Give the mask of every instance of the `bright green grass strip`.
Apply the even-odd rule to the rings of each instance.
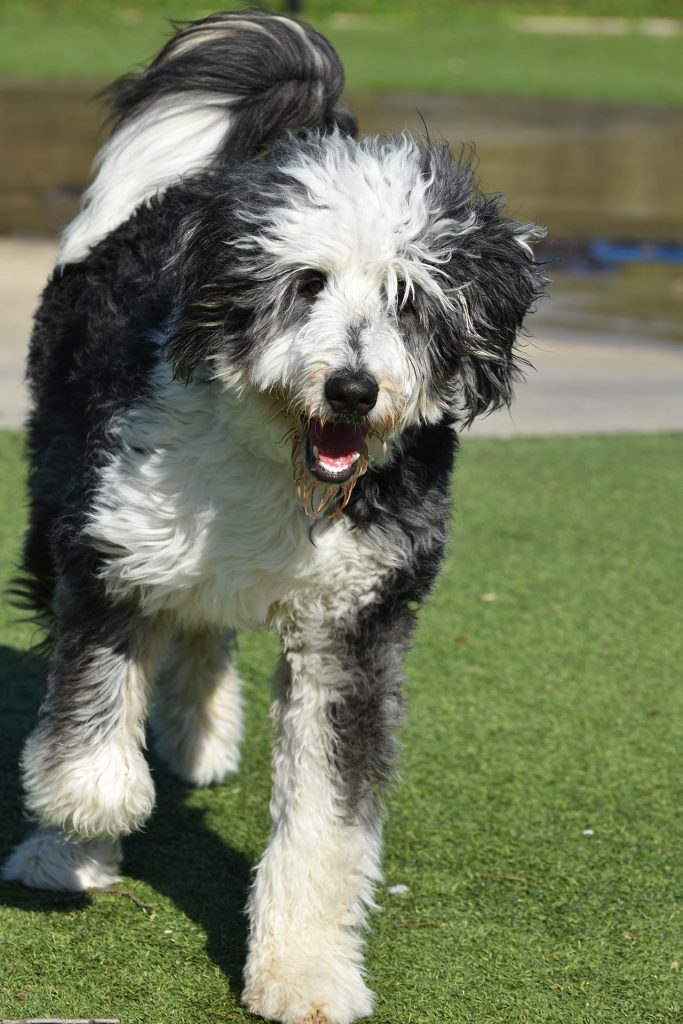
[[[458,513],[446,572],[423,614],[408,668],[409,718],[403,730],[402,776],[391,797],[385,863],[386,885],[406,883],[407,896],[378,895],[385,912],[373,915],[368,960],[380,1024],[623,1024],[627,1022],[674,1024],[683,1013],[683,817],[683,711],[680,553],[683,437],[657,436],[509,441],[465,440],[455,480]],[[267,835],[270,730],[265,711],[276,646],[268,636],[248,636],[240,648],[250,716],[244,766],[234,783],[209,791],[186,794],[157,766],[160,806],[146,833],[128,841],[125,885],[156,909],[150,917],[123,896],[99,894],[75,903],[5,885],[0,913],[0,1017],[119,1015],[128,1024],[203,1024],[249,1020],[238,1006],[239,971],[244,957],[243,891]],[[0,721],[2,856],[22,835],[15,761],[36,709],[42,665],[24,652],[32,634],[1,610]],[[0,433],[0,470],[5,487],[0,529],[7,573],[15,557],[20,533],[21,453],[19,436]]]
[[[679,74],[683,56],[683,38],[647,40],[635,35],[608,38],[525,35],[514,31],[506,22],[468,21],[451,26],[440,26],[385,29],[379,24],[364,32],[332,29],[327,33],[343,58],[350,88],[392,89],[567,99],[601,99],[638,102],[683,103],[683,77]]]
[[[306,17],[333,40],[345,64],[349,88],[452,92],[456,93],[598,99],[658,103],[683,103],[683,37],[651,38],[632,32],[622,36],[541,36],[515,31],[508,10],[448,6],[441,2],[420,6],[402,4],[386,15],[387,3],[368,8],[379,13],[345,22],[331,16],[323,2],[306,6]],[[150,60],[169,33],[167,18],[187,18],[207,14],[208,8],[197,0],[127,6],[91,2],[78,5],[7,3],[0,13],[0,74],[27,77],[95,77],[107,80]]]

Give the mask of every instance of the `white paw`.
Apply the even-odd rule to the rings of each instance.
[[[237,771],[239,767],[242,732],[242,708],[238,690],[239,682],[237,675],[232,668],[224,674],[222,683],[202,704],[178,701],[165,705],[162,699],[153,714],[152,723],[157,749],[172,771],[192,786],[203,787],[224,781],[227,776]]]
[[[230,742],[225,743],[221,736],[215,735],[201,737],[202,741],[198,742],[191,758],[179,765],[181,776],[190,784],[200,788],[223,782],[228,776],[238,771],[240,758],[239,750]]]
[[[92,888],[104,888],[118,881],[122,855],[120,842],[115,840],[70,841],[53,829],[41,829],[28,837],[14,850],[3,867],[2,879],[18,881],[31,888],[47,890],[79,892]]]
[[[194,714],[188,712],[187,720],[181,734],[179,730],[172,734],[155,725],[155,745],[159,753],[174,773],[187,783],[196,787],[205,787],[224,781],[226,777],[238,770],[240,757],[239,748],[232,734],[225,735],[203,727]]]
[[[270,1020],[290,1024],[348,1024],[373,1014],[373,993],[366,986],[357,965],[339,963],[321,956],[319,951],[316,956],[304,955],[294,947],[289,948],[290,955],[266,959],[250,955],[245,970],[245,988],[241,1000],[249,1011]]]
[[[140,750],[114,741],[92,751],[84,751],[77,757],[60,760],[50,753],[45,754],[46,747],[32,737],[28,741],[23,758],[24,778],[27,808],[42,824],[79,840],[96,839],[113,839],[131,832],[142,826],[151,813],[155,800],[154,787],[148,766]]]

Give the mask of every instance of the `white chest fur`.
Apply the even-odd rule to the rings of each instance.
[[[135,408],[120,427],[121,449],[103,471],[88,532],[96,547],[108,556],[103,576],[111,595],[138,599],[147,614],[170,610],[185,622],[243,629],[267,625],[276,604],[319,606],[325,615],[343,614],[348,605],[368,600],[395,556],[376,549],[365,536],[351,532],[344,519],[315,524],[315,544],[310,537],[313,521],[305,515],[293,484],[289,445],[281,442],[289,424],[276,416],[267,401],[252,397],[238,401],[211,383],[198,382],[186,387],[174,381],[159,382],[154,400]]]

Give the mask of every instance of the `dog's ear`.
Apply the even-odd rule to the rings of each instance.
[[[467,238],[470,275],[460,294],[467,309],[466,329],[469,336],[460,357],[460,378],[465,424],[471,423],[476,416],[511,403],[513,382],[521,377],[523,368],[529,362],[519,354],[516,342],[525,317],[532,311],[547,282],[541,266],[535,259],[532,246],[546,235],[545,230],[532,224],[519,224],[501,214],[501,200],[495,197],[482,200],[475,211],[478,227]]]
[[[479,415],[510,403],[513,384],[528,363],[516,349],[516,341],[526,315],[533,310],[548,281],[534,255],[533,245],[546,235],[545,229],[532,224],[521,224],[505,216],[503,199],[499,195],[485,196],[479,191],[470,159],[455,163],[447,149],[432,148],[429,153],[431,174],[440,212],[440,246],[444,257],[438,262],[453,313],[449,323],[451,351],[455,353],[458,397],[457,415],[467,426]]]

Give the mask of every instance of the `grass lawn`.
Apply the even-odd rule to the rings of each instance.
[[[672,15],[681,11],[672,0],[611,0],[565,4],[522,3],[488,4],[434,0],[419,5],[405,0],[348,1],[342,5],[326,0],[304,0],[304,16],[333,40],[346,66],[349,88],[595,99],[659,103],[683,103],[683,35],[661,38],[644,36],[635,31],[613,36],[536,35],[519,32],[514,25],[515,14],[531,11],[639,15]],[[169,31],[167,19],[201,17],[215,8],[240,6],[233,1],[212,5],[203,0],[178,0],[120,3],[108,0],[4,0],[0,6],[0,75],[27,77],[90,77],[109,79],[147,61],[158,49]],[[283,11],[285,3],[275,2],[270,6]]]
[[[403,732],[402,775],[389,800],[385,878],[369,938],[368,968],[378,999],[375,1021],[385,1024],[637,1024],[683,1021],[683,715],[680,546],[683,436],[658,436],[508,441],[465,440],[455,480],[458,514],[447,570],[422,619],[407,671],[410,714]],[[270,636],[245,636],[239,655],[248,697],[248,734],[243,770],[231,784],[207,792],[184,792],[156,765],[159,807],[146,833],[128,840],[124,888],[154,909],[146,911],[123,894],[99,893],[74,900],[3,885],[0,912],[0,1018],[119,1016],[125,1024],[205,1024],[249,1020],[237,1003],[245,939],[244,892],[267,835],[270,725],[266,714],[275,647]],[[44,666],[28,651],[33,634],[5,605],[0,614],[0,771],[3,857],[24,833],[15,761],[34,718]],[[0,528],[4,573],[11,571],[21,534],[22,457],[20,435],[0,433],[0,470],[4,484]],[[387,886],[409,885],[408,894],[390,896]]]

